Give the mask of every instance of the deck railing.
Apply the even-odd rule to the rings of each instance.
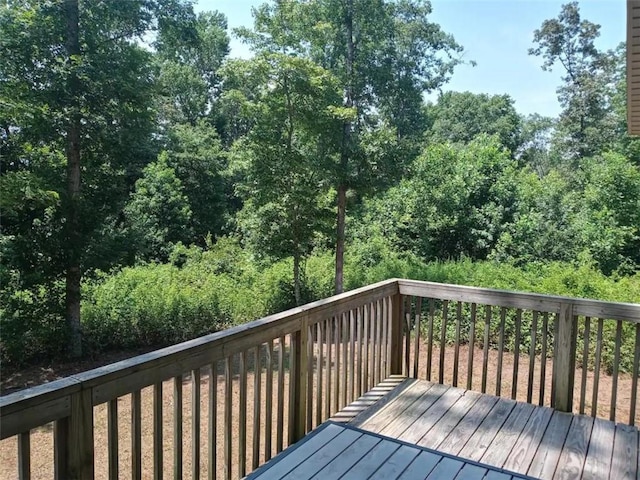
[[[392,374],[402,374],[555,407],[565,411],[585,412],[590,403],[592,415],[604,415],[598,407],[606,402],[606,414],[615,421],[624,409],[624,422],[637,423],[637,385],[640,356],[640,305],[557,297],[394,279],[342,294],[200,338],[0,398],[0,450],[9,478],[79,478],[165,478],[232,478],[244,476]],[[632,373],[621,376],[619,364]],[[628,387],[619,395],[621,381]]]

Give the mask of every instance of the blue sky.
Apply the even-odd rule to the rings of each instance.
[[[560,82],[561,71],[545,72],[540,69],[541,59],[527,55],[528,48],[532,46],[533,31],[546,19],[557,17],[564,2],[552,0],[432,0],[433,11],[431,20],[453,35],[466,51],[465,58],[477,62],[477,67],[463,65],[457,68],[450,82],[442,90],[469,91],[476,93],[508,94],[514,99],[517,110],[524,114],[537,113],[554,116],[560,112],[555,91]],[[602,26],[598,46],[603,49],[613,48],[625,39],[625,0],[585,0],[579,2],[582,17]],[[264,3],[259,0],[197,0],[196,10],[218,10],[227,16],[230,28],[252,25],[251,7]],[[231,39],[231,57],[249,57],[251,52],[236,39]]]

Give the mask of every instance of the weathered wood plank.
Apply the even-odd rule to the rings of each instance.
[[[440,329],[439,360],[439,377],[438,383],[444,383],[445,353],[446,339],[446,334],[448,318],[448,301],[444,300],[442,303],[442,320]]]
[[[119,456],[119,450],[118,445],[119,441],[118,428],[118,399],[113,399],[107,403],[107,434],[108,438],[107,442],[108,454],[108,460],[109,480],[118,480],[119,476],[119,464],[118,460]],[[154,433],[154,442],[156,437],[155,432]],[[155,397],[154,399],[154,407],[155,405]]]
[[[469,332],[469,344],[467,364],[467,390],[471,390],[473,381],[473,368],[475,345],[475,328],[477,312],[477,306],[474,302],[471,305],[471,312]]]
[[[618,320],[616,323],[616,332],[613,364],[612,381],[612,385],[610,407],[610,420],[615,422],[616,418],[618,385],[618,379],[620,355],[622,330],[622,321]]]
[[[273,418],[273,411],[272,407],[273,403],[273,341],[271,340],[267,342],[266,357],[266,374],[265,397],[265,438],[264,451],[265,461],[271,460],[272,452],[272,442],[273,432],[272,428]]]
[[[487,305],[485,308],[484,331],[483,344],[483,356],[482,371],[481,390],[482,394],[486,392],[488,369],[489,339],[490,331],[490,327],[492,315],[492,311],[491,306]]]
[[[430,430],[425,433],[421,439],[417,441],[418,445],[429,448],[438,449],[441,443],[457,426],[461,420],[479,399],[481,397],[481,393],[466,391],[437,421]]]
[[[548,314],[546,311],[543,315],[542,335],[541,342],[541,360],[540,373],[539,394],[538,405],[544,405],[545,396],[546,376],[547,353],[548,341]]]
[[[217,467],[217,398],[218,380],[217,363],[211,363],[209,369],[208,396],[208,436],[207,440],[208,446],[208,480],[214,480],[216,475]]]
[[[598,321],[596,339],[596,347],[594,363],[594,380],[593,385],[591,414],[592,418],[597,416],[597,411],[599,388],[599,382],[601,363],[601,356],[603,341],[603,319],[599,317]]]
[[[422,314],[422,297],[418,297],[416,303],[416,307],[414,325],[414,353],[413,374],[413,378],[418,378],[418,374],[420,351],[420,341],[421,339],[420,334],[420,330]]]
[[[192,469],[192,480],[199,480],[200,476],[200,459],[201,455],[200,448],[200,432],[201,410],[201,380],[200,369],[196,369],[192,371],[191,385],[192,387],[192,409],[191,413],[192,417]]]
[[[594,421],[588,450],[584,466],[582,480],[599,480],[604,478],[608,478],[611,466],[614,445],[615,429],[615,425],[611,422],[596,418]]]
[[[528,378],[527,389],[527,403],[532,403],[533,386],[535,365],[536,351],[536,339],[538,322],[538,318],[539,312],[535,310],[532,314],[532,319],[530,343],[529,356]]]
[[[610,474],[610,479],[621,480],[630,480],[638,478],[638,467],[637,463],[638,451],[638,435],[636,429],[627,425],[617,424],[615,428],[615,434],[613,455]]]
[[[515,406],[516,402],[509,399],[499,399],[487,416],[459,453],[460,457],[477,461],[483,456],[492,440]]]
[[[455,333],[454,342],[454,355],[453,376],[453,380],[452,385],[456,388],[458,385],[459,365],[460,349],[461,315],[462,317],[462,302],[458,301],[456,307]]]
[[[502,307],[500,310],[499,335],[498,344],[498,360],[496,378],[496,396],[501,396],[502,373],[503,367],[504,342],[505,336],[505,330],[506,308]]]
[[[449,454],[456,455],[462,450],[467,442],[476,431],[480,425],[487,416],[498,400],[495,396],[481,395],[477,402],[471,407],[464,417],[456,427],[438,446],[438,450]]]
[[[181,376],[174,377],[173,384],[173,451],[174,455],[173,468],[173,474],[174,478],[182,478],[183,470],[183,385],[183,377]]]
[[[533,405],[518,402],[491,442],[487,450],[480,460],[481,462],[489,465],[501,467],[505,463],[521,433],[524,429],[534,409]]]
[[[430,383],[415,381],[403,392],[394,400],[362,422],[361,426],[369,431],[376,432],[380,432],[399,416],[403,415],[406,409],[421,396],[429,390],[434,385]]]
[[[261,417],[261,410],[262,374],[261,348],[256,346],[254,353],[254,384],[253,388],[254,392],[253,407],[252,452],[252,468],[253,470],[257,469],[260,464],[260,453],[261,431],[262,420]]]
[[[549,425],[527,472],[527,474],[536,478],[551,478],[555,472],[565,439],[571,423],[572,418],[571,414],[555,411],[552,416]]]
[[[278,370],[277,393],[276,443],[276,453],[282,452],[283,448],[284,424],[284,377],[285,371],[284,367],[285,341],[284,337],[280,337],[278,343]]]
[[[398,438],[427,410],[450,388],[441,384],[436,384],[422,395],[406,409],[401,417],[391,423],[380,432],[384,435]]]
[[[405,432],[396,437],[400,439],[412,443],[417,443],[449,410],[464,394],[464,390],[455,388],[450,388],[440,396],[429,408],[424,411],[422,415],[415,420]]]
[[[506,469],[517,472],[526,472],[528,469],[540,443],[551,418],[553,413],[552,409],[544,407],[537,407],[532,413],[523,431],[515,442],[510,454],[502,466]]]
[[[583,350],[582,354],[581,377],[580,397],[579,408],[579,413],[584,415],[585,411],[587,376],[589,351],[590,323],[590,317],[585,317],[585,323],[583,337]]]
[[[558,462],[554,477],[560,480],[567,480],[579,478],[582,472],[587,452],[593,424],[593,418],[584,416],[574,416]]]
[[[233,427],[232,394],[233,388],[231,366],[231,361],[230,357],[227,357],[224,362],[225,391],[224,404],[224,462],[225,467],[224,471],[225,475],[225,479],[230,480],[232,475],[232,467],[233,463],[232,454],[232,437]],[[282,431],[282,429],[278,429],[278,433]]]
[[[519,365],[520,350],[521,334],[522,310],[518,308],[516,312],[515,333],[515,339],[513,357],[514,361],[513,368],[512,385],[512,389],[511,398],[515,400],[517,396]]]

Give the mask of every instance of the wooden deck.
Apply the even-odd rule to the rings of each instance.
[[[246,480],[307,480],[311,479],[334,480],[393,480],[528,480],[532,477],[523,476],[477,463],[464,460],[435,451],[378,435],[349,425],[333,423],[329,421],[300,441],[250,475]]]
[[[639,432],[637,428],[590,417],[559,412],[552,409],[424,381],[395,379],[383,383],[371,392],[333,417],[334,421],[342,421],[373,433],[393,438],[453,456],[540,479],[638,479],[640,472]]]

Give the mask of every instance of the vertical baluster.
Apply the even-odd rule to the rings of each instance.
[[[540,381],[539,402],[538,402],[540,406],[544,405],[544,401],[546,384],[546,371],[547,355],[547,351],[548,323],[548,312],[544,312],[543,317],[542,335],[541,346],[541,360]]]
[[[306,427],[305,432],[310,432],[313,428],[313,393],[314,379],[313,381],[314,373],[314,351],[313,330],[315,329],[315,325],[307,325],[307,349],[306,353],[307,357],[306,367],[307,371],[306,400]],[[305,352],[301,353],[305,355]]]
[[[442,304],[442,313],[441,332],[440,339],[439,372],[439,383],[442,384],[444,383],[444,368],[445,354],[446,334],[448,318],[448,300],[444,300]]]
[[[326,362],[326,385],[325,402],[326,418],[330,418],[332,415],[331,408],[332,404],[331,400],[332,394],[332,361],[333,325],[333,319],[327,319],[325,322],[326,330],[325,328],[326,336],[327,351]]]
[[[341,357],[340,352],[341,324],[341,315],[334,317],[334,325],[333,332],[335,356],[335,364],[333,391],[334,389],[333,406],[332,412],[335,413],[339,411],[340,395],[340,373]]]
[[[182,406],[183,402],[183,377],[182,375],[174,377],[174,414],[173,418],[174,422],[173,427],[174,463],[174,479],[182,479],[183,471],[183,416],[183,410]]]
[[[527,402],[532,404],[533,386],[535,364],[536,346],[537,337],[538,318],[539,312],[534,310],[532,313],[532,320],[530,341],[529,356],[529,362],[527,394]]]
[[[284,337],[279,337],[278,368],[278,382],[277,386],[278,392],[277,419],[276,444],[276,452],[278,453],[283,450],[284,420],[284,361],[285,339]]]
[[[272,424],[273,414],[272,409],[273,387],[273,341],[269,340],[267,343],[266,360],[266,374],[265,407],[265,462],[271,459],[272,452]]]
[[[462,306],[462,302],[458,300],[456,307],[455,339],[454,342],[454,357],[453,380],[453,386],[457,387],[458,383],[459,363],[460,332],[461,324]]]
[[[375,370],[375,317],[376,312],[375,309],[375,305],[373,302],[369,304],[369,316],[368,321],[370,325],[369,333],[370,331],[369,340],[370,344],[369,355],[369,367],[370,371],[369,380],[368,390],[371,390],[376,385],[375,378],[376,373]]]
[[[296,400],[296,390],[298,390],[296,383],[300,381],[297,349],[300,345],[296,340],[296,333],[291,333],[288,335],[289,341],[289,352],[288,356],[289,364],[288,407],[288,442],[287,446],[291,445],[297,440],[296,435],[297,426],[296,421],[296,410],[298,407],[298,403]]]
[[[247,426],[246,421],[247,399],[247,379],[246,356],[246,351],[241,351],[239,355],[239,403],[238,426],[238,465],[239,475],[242,479],[246,474],[246,464],[247,460],[246,453],[247,437],[246,430]]]
[[[355,399],[355,339],[356,335],[355,314],[353,310],[350,310],[348,314],[349,316],[349,396],[348,400],[351,404]]]
[[[632,383],[630,405],[630,410],[629,425],[634,426],[635,424],[635,417],[637,405],[637,396],[640,356],[640,324],[635,324],[635,341],[634,358],[632,372]]]
[[[200,405],[201,393],[201,380],[200,369],[199,368],[192,370],[192,451],[192,480],[199,480],[200,476],[200,429],[201,409]]]
[[[477,307],[475,303],[472,303],[470,309],[471,309],[470,316],[469,345],[468,358],[467,385],[467,390],[472,390],[473,372],[473,368],[475,348],[475,328],[477,311]]]
[[[492,307],[486,304],[485,309],[484,339],[483,344],[483,367],[482,371],[481,392],[486,394],[487,379],[488,365],[489,345],[490,327],[492,315]]]
[[[601,359],[603,336],[603,319],[599,318],[598,320],[596,338],[596,346],[594,362],[594,379],[592,397],[592,402],[591,417],[597,417],[597,408],[599,389],[599,381],[600,375]]]
[[[410,353],[411,327],[411,314],[413,298],[412,296],[405,296],[404,306],[404,341],[405,345],[404,346],[405,358],[404,373],[407,377],[410,376]]]
[[[30,480],[31,476],[30,447],[30,431],[27,431],[18,435],[18,470],[19,480]]]
[[[366,393],[369,389],[369,378],[370,374],[369,367],[369,313],[368,305],[363,306],[363,319],[364,331],[363,336],[364,354],[361,362],[362,362],[364,368],[363,381],[362,394]]]
[[[341,409],[345,407],[347,403],[347,388],[348,364],[349,360],[347,346],[348,348],[348,313],[344,313],[340,315],[342,324],[341,333],[342,362],[341,389]]]
[[[131,393],[131,456],[132,478],[138,480],[142,478],[142,467],[141,462],[142,458],[141,451],[141,390],[137,390]]]
[[[261,407],[262,403],[261,399],[262,379],[261,346],[256,346],[254,352],[254,378],[253,421],[253,431],[252,468],[253,470],[257,469],[260,464],[260,452],[261,422]]]
[[[622,327],[622,321],[618,320],[616,323],[616,330],[615,345],[613,366],[612,379],[611,407],[610,416],[610,421],[615,421],[617,405],[617,390],[621,343]]]
[[[417,297],[416,305],[415,320],[415,334],[414,353],[413,374],[413,378],[416,379],[418,378],[419,363],[420,341],[420,330],[422,307],[422,297]]]
[[[208,440],[208,480],[213,480],[216,478],[217,468],[217,388],[218,380],[217,363],[210,363],[210,369],[208,389]]]
[[[365,363],[365,359],[363,356],[363,311],[364,307],[359,307],[356,312],[357,322],[357,391],[357,395],[358,399],[362,394],[363,392],[363,384],[364,380],[363,375],[363,364]]]
[[[376,331],[376,385],[381,382],[382,378],[382,340],[382,308],[381,301],[379,300],[375,302],[376,304],[376,317],[375,315]]]
[[[225,431],[224,437],[225,461],[225,479],[230,480],[232,476],[232,467],[233,463],[232,454],[232,435],[233,431],[232,414],[232,410],[233,400],[232,396],[233,390],[231,364],[231,357],[225,357],[225,407],[224,411],[225,419],[225,423],[224,427]]]
[[[107,405],[108,427],[107,425],[108,437],[108,460],[109,480],[118,480],[119,476],[119,448],[118,441],[119,437],[118,432],[118,399],[116,398],[109,401]]]
[[[586,392],[587,380],[588,358],[589,353],[590,321],[590,317],[585,317],[584,338],[584,342],[582,363],[581,382],[580,399],[579,414],[585,414]]]
[[[517,396],[517,392],[519,371],[519,358],[520,354],[521,332],[522,310],[518,308],[516,312],[515,331],[514,358],[513,371],[512,385],[512,389],[511,398],[515,400]]]
[[[496,381],[496,396],[501,396],[501,390],[502,370],[503,364],[504,342],[505,330],[506,308],[502,306],[500,314],[499,339],[498,348],[498,359]]]
[[[426,378],[427,381],[431,381],[432,365],[433,343],[433,332],[435,312],[435,302],[432,297],[429,301],[429,317],[428,321],[427,344],[427,355]]]
[[[154,480],[162,480],[163,476],[163,420],[163,386],[162,382],[157,382],[153,388],[153,448]],[[117,456],[115,461],[117,464]]]
[[[324,419],[322,412],[323,406],[323,388],[324,348],[324,322],[321,321],[316,324],[318,351],[317,374],[316,402],[316,426],[320,425]]]

